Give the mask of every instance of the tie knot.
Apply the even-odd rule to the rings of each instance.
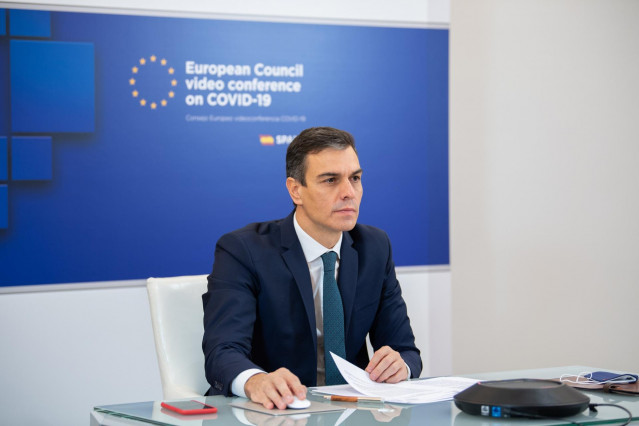
[[[337,257],[337,252],[336,254],[334,251],[330,251],[325,253],[321,256],[323,262],[324,268],[324,272],[333,271],[335,270],[335,265]]]

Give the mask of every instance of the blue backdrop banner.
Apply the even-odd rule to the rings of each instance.
[[[210,272],[215,243],[222,234],[251,222],[285,217],[293,208],[285,186],[285,150],[294,136],[309,126],[330,126],[347,130],[355,136],[362,166],[364,193],[359,221],[382,228],[390,235],[397,265],[449,264],[448,201],[448,30],[237,21],[0,9],[0,147],[0,286],[134,279]]]

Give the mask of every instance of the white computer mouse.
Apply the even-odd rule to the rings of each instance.
[[[294,398],[292,402],[288,404],[287,405],[288,408],[293,409],[304,409],[310,407],[311,403],[308,399],[302,400],[301,400],[294,396],[293,398]]]

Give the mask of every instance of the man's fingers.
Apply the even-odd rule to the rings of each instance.
[[[382,381],[386,383],[397,383],[403,381],[407,378],[407,371],[405,363],[401,359],[401,362],[395,363],[394,362],[393,367],[397,367],[394,373],[390,374],[386,377],[380,376],[379,381]]]
[[[395,375],[399,372],[401,366],[397,360],[391,360],[391,362],[387,364],[387,366],[381,371],[376,380],[379,382],[387,382],[389,378]],[[390,357],[388,357],[384,360],[388,362]]]
[[[387,346],[384,346],[374,353],[374,354],[366,369],[372,381],[383,382],[395,383],[403,380],[407,378],[407,373],[404,361],[399,353]]]
[[[383,346],[383,347],[376,351],[375,352],[368,365],[365,370],[367,372],[370,374],[376,367],[379,363],[386,355],[390,350],[393,350],[391,348],[387,346]]]
[[[266,409],[271,409],[275,406],[267,394],[268,390],[268,374],[264,373],[259,373],[249,378],[245,385],[245,393],[252,401],[263,405]]]
[[[292,397],[291,392],[289,388],[287,379],[289,379],[286,374],[287,370],[280,369],[273,373],[269,374],[268,382],[265,388],[266,395],[278,409],[285,409],[287,403],[291,401]]]
[[[296,384],[298,385],[290,386],[290,389],[292,390],[294,397],[295,395],[298,399],[302,400],[306,399],[307,390],[306,386],[305,386],[300,383]]]
[[[394,352],[389,346],[384,346],[375,352],[371,360],[365,370],[369,373],[371,380],[377,381],[381,375],[392,362],[392,358],[388,358]]]
[[[271,383],[271,386],[266,387],[265,393],[268,400],[272,402],[273,405],[279,409],[286,409],[286,403],[281,395],[275,385]]]
[[[388,377],[396,372],[396,369],[392,370],[394,365],[394,360],[391,355],[387,355],[379,361],[379,362],[370,374],[371,379],[375,381],[382,382]],[[388,371],[390,369],[393,371]]]
[[[287,402],[292,402],[293,397],[295,396],[299,399],[305,399],[307,390],[306,386],[302,385],[298,377],[285,368],[276,371],[277,374],[279,371],[280,377],[284,380],[278,388],[281,395],[285,397],[290,396],[290,399],[287,399]]]
[[[288,403],[292,402],[294,395],[301,399],[305,399],[306,395],[306,387],[302,385],[297,377],[288,370],[283,367],[274,372],[267,374],[259,374],[251,377],[245,386],[247,396],[254,402],[262,404],[265,408],[270,409],[276,407],[279,409],[286,409]]]

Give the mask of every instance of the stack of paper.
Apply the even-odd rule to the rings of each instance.
[[[459,392],[476,383],[478,380],[459,377],[444,377],[422,380],[406,381],[395,384],[379,383],[372,381],[369,377],[368,373],[331,352],[337,366],[348,385],[328,386],[315,388],[312,392],[341,396],[378,397],[387,402],[415,404],[450,400]]]

